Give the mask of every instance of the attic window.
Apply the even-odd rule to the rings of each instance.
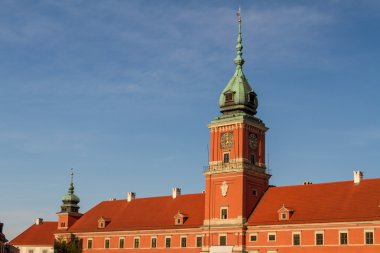
[[[284,203],[283,205],[278,211],[278,219],[283,221],[285,220],[289,220],[292,215],[294,211],[294,210],[290,209],[292,208],[285,207]]]
[[[174,217],[174,224],[177,225],[183,225],[187,219],[188,218],[187,215],[184,214],[179,211],[178,211],[176,215]]]
[[[98,221],[98,227],[99,229],[103,229],[109,224],[111,220],[108,218],[106,218],[102,216]]]
[[[234,93],[232,92],[227,92],[229,93],[225,93],[225,101],[226,103],[230,102],[234,102]]]

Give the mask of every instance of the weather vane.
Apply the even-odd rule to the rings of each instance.
[[[241,9],[239,6],[237,13],[235,14],[238,16],[238,20],[240,23],[241,19]]]

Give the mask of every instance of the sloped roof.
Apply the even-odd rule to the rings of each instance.
[[[11,245],[17,246],[28,245],[49,246],[53,247],[54,243],[54,233],[57,229],[58,224],[59,223],[55,222],[44,221],[38,225],[34,224],[22,233],[12,240],[10,242]]]
[[[131,203],[126,200],[117,200],[103,201],[88,211],[67,231],[69,232],[124,231],[141,230],[149,230],[174,228],[179,229],[178,225],[174,225],[174,215],[179,212],[188,214],[188,218],[184,224],[179,227],[184,228],[200,227],[203,223],[204,215],[204,194],[190,194],[178,196],[174,199],[170,196],[143,198],[132,199]],[[103,216],[109,219],[108,225],[104,228],[98,228],[98,220]]]
[[[357,185],[352,181],[335,182],[329,183],[299,185],[295,186],[273,187],[268,189],[251,215],[248,221],[248,225],[265,225],[288,224],[313,223],[338,222],[380,220],[380,178],[375,179],[364,179]],[[283,205],[292,207],[293,213],[289,220],[278,220],[278,211]]]

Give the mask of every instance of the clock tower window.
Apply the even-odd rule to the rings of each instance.
[[[230,153],[224,153],[223,156],[223,163],[229,163],[230,159]]]
[[[221,208],[221,219],[227,219],[228,217],[228,209],[226,208]]]
[[[251,164],[255,165],[255,155],[253,154],[251,154],[250,161],[251,159]]]

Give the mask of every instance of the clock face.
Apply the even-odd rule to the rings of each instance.
[[[258,145],[258,140],[256,135],[251,133],[250,135],[249,133],[249,147],[252,149],[256,149]]]
[[[226,148],[231,148],[233,144],[233,136],[232,132],[226,132],[228,133],[223,133],[221,137],[221,148],[225,149]]]

